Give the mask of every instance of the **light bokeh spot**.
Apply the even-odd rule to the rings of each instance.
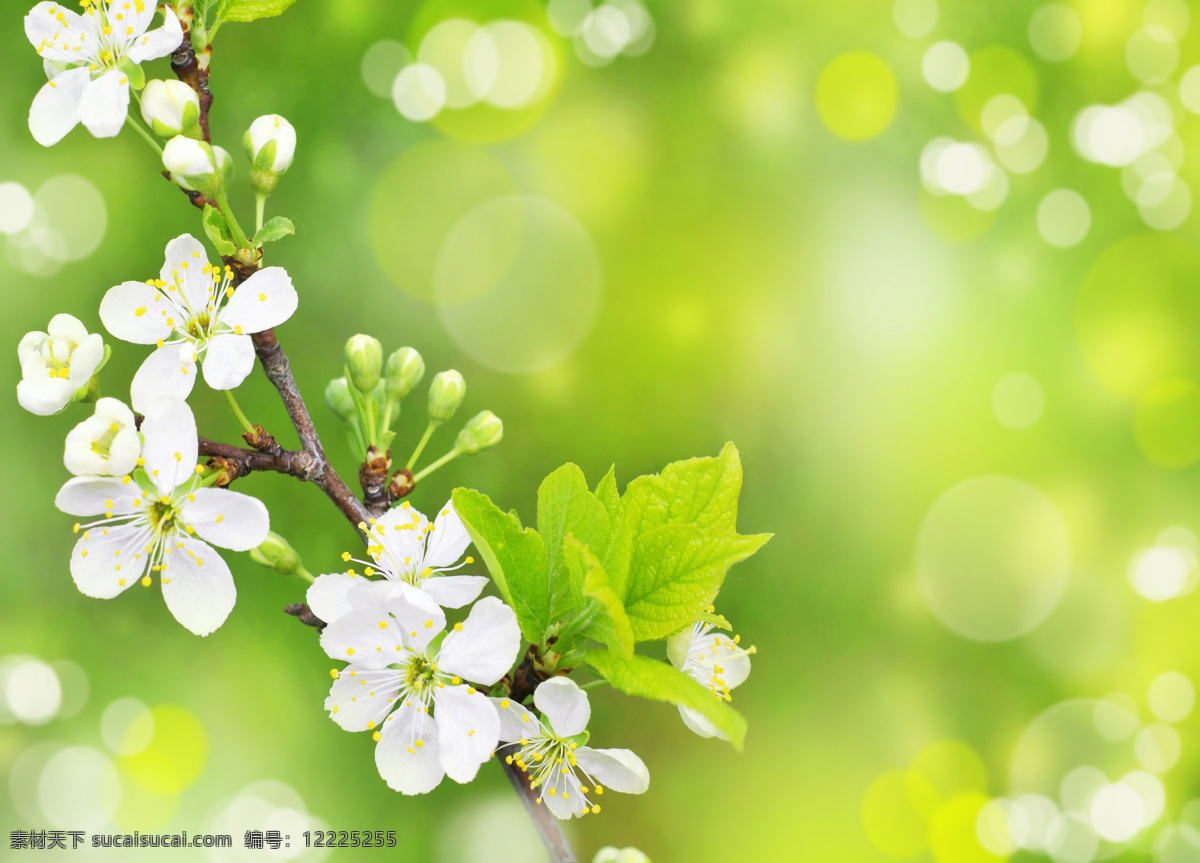
[[[817,110],[824,124],[832,133],[845,140],[862,141],[878,136],[889,126],[896,112],[898,101],[898,88],[894,72],[882,58],[867,52],[857,51],[840,55],[832,60],[822,71],[818,79],[816,93]]]
[[[939,16],[939,8],[937,0],[895,0],[893,7],[893,20],[898,30],[904,35],[913,39],[920,39],[930,34],[938,22]]]
[[[1189,678],[1180,672],[1168,671],[1153,679],[1148,691],[1148,701],[1151,712],[1163,722],[1176,723],[1186,719],[1191,713],[1195,704],[1195,688]]]
[[[967,80],[955,93],[955,103],[961,117],[969,126],[977,131],[984,131],[982,125],[982,112],[990,100],[999,95],[1005,94],[1013,96],[1021,102],[1028,113],[1033,113],[1038,101],[1039,86],[1036,72],[1022,54],[1008,47],[990,46],[969,54],[970,74]]]
[[[447,96],[446,83],[437,69],[429,65],[421,63],[414,63],[404,68],[395,79],[392,91],[393,101],[397,109],[406,119],[416,122],[424,122],[436,116],[446,104]]]
[[[1069,189],[1057,189],[1047,194],[1039,204],[1037,212],[1037,224],[1039,232],[1046,242],[1058,248],[1069,248],[1078,244],[1086,237],[1091,225],[1091,212],[1086,200],[1076,191]]]
[[[38,659],[26,658],[10,667],[5,676],[4,693],[8,709],[19,722],[33,726],[45,724],[57,716],[62,702],[62,688],[58,677],[50,665]]]
[[[1072,57],[1079,48],[1082,38],[1082,23],[1077,13],[1069,6],[1063,3],[1051,3],[1039,8],[1031,17],[1028,32],[1029,41],[1034,52],[1042,59],[1049,62],[1062,62]]]
[[[142,733],[137,727],[138,723],[152,722],[152,732],[149,744],[133,755],[121,758],[119,763],[124,774],[145,789],[161,794],[175,794],[190,786],[200,775],[208,759],[208,736],[200,720],[185,708],[173,705],[162,705],[151,709],[147,718],[136,718],[130,732],[135,737]]]
[[[926,81],[932,88],[941,92],[951,92],[959,88],[967,79],[970,67],[966,51],[957,43],[950,41],[940,41],[927,48],[922,61],[922,72]]]
[[[395,78],[411,61],[411,54],[401,42],[385,38],[371,45],[364,54],[361,64],[361,72],[364,83],[370,92],[382,98],[391,98]]]
[[[1005,427],[1014,430],[1023,430],[1032,427],[1040,418],[1044,410],[1045,400],[1042,388],[1035,378],[1025,373],[1013,372],[1001,378],[992,389],[991,401],[993,412],[998,422]]]
[[[14,234],[24,230],[30,225],[34,216],[34,202],[33,197],[23,185],[17,182],[8,181],[0,184],[0,233],[7,234]]]
[[[110,703],[102,714],[100,725],[101,736],[108,748],[117,756],[131,756],[143,752],[154,737],[154,722],[152,712],[140,701],[130,697],[116,699]]]
[[[1156,25],[1150,25],[1132,34],[1126,44],[1125,59],[1131,74],[1140,81],[1148,84],[1159,83],[1170,77],[1179,61],[1179,50],[1177,41],[1170,31]]]
[[[95,830],[108,824],[119,803],[121,790],[118,772],[110,760],[99,751],[78,745],[57,751],[44,765],[37,782],[37,796],[41,810],[50,824],[62,829],[80,829]]]
[[[1178,732],[1170,725],[1162,723],[1154,723],[1143,728],[1138,734],[1135,740],[1135,752],[1138,762],[1148,771],[1159,774],[1169,771],[1178,763],[1182,753],[1182,741]]]

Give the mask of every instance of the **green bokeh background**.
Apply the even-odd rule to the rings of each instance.
[[[506,422],[501,447],[443,469],[416,491],[414,505],[432,510],[458,485],[473,485],[532,520],[539,479],[567,460],[596,480],[615,462],[620,482],[735,440],[745,463],[740,530],[776,534],[764,551],[731,571],[717,604],[759,655],[733,703],[751,722],[745,752],[687,733],[674,709],[601,690],[593,695],[593,742],[635,749],[651,768],[651,791],[641,798],[604,797],[604,812],[568,827],[583,860],[604,844],[637,845],[657,860],[888,860],[863,824],[863,799],[874,782],[938,740],[962,740],[987,770],[957,790],[1005,795],[1014,744],[1030,720],[1061,700],[1128,692],[1147,723],[1146,688],[1164,670],[1200,674],[1197,594],[1149,603],[1126,578],[1131,559],[1172,524],[1200,533],[1200,397],[1178,381],[1200,381],[1197,217],[1166,233],[1151,230],[1122,189],[1120,170],[1084,161],[1070,143],[1071,121],[1085,105],[1118,102],[1142,88],[1125,65],[1125,40],[1144,23],[1141,0],[1073,0],[1084,26],[1081,48],[1067,63],[1045,63],[1031,49],[1026,30],[1040,3],[943,0],[934,31],[914,40],[897,30],[888,0],[701,0],[649,3],[658,36],[647,54],[591,69],[547,25],[541,3],[300,0],[283,18],[223,28],[213,58],[213,137],[239,161],[241,133],[259,113],[280,112],[298,128],[297,158],[269,207],[294,219],[298,235],[271,248],[269,262],[288,268],[300,293],[300,311],[278,332],[335,465],[349,480],[356,471],[338,423],[320,398],[348,336],[359,331],[421,350],[430,369],[459,368],[469,385],[464,417],[488,407]],[[80,714],[38,727],[0,724],[0,775],[32,744],[49,741],[104,749],[98,720],[116,697],[184,707],[202,724],[208,753],[200,775],[175,795],[145,790],[123,766],[122,829],[203,831],[214,808],[252,782],[274,778],[296,789],[312,813],[336,829],[398,829],[399,850],[335,852],[333,859],[461,860],[488,804],[513,798],[495,763],[474,782],[411,800],[388,791],[374,769],[369,736],[343,733],[322,712],[330,665],[309,630],[281,612],[304,588],[229,554],[240,597],[226,625],[201,641],[167,614],[156,586],[104,602],[79,595],[67,572],[72,519],[54,510],[64,434],[87,410],[33,418],[9,400],[2,431],[0,653],[73,660],[88,673],[91,695]],[[544,371],[508,375],[466,354],[393,253],[466,183],[426,177],[418,195],[396,181],[420,147],[503,169],[497,187],[553,201],[586,228],[603,267],[603,296],[595,322],[577,349]],[[201,224],[133,134],[99,142],[80,130],[50,150],[34,144],[25,125],[29,101],[45,78],[20,29],[26,4],[5,0],[0,18],[0,178],[34,188],[62,172],[85,176],[105,197],[109,227],[98,252],[43,279],[1,257],[4,345],[66,310],[98,330],[97,303],[108,286],[157,274],[166,241]],[[1028,635],[996,644],[967,640],[939,623],[917,589],[916,540],[926,512],[954,485],[981,475],[1007,475],[1036,487],[1057,509],[1070,537],[1070,584],[1052,616]],[[367,47],[386,37],[414,47],[433,23],[460,14],[481,20],[517,16],[543,27],[559,58],[554,87],[535,110],[450,112],[432,123],[411,123],[365,87],[359,67]],[[936,136],[989,143],[976,127],[982,101],[1020,87],[1049,135],[1049,156],[1033,173],[1011,174],[1008,200],[991,215],[921,189],[920,152]],[[896,80],[896,113],[864,141],[837,136],[821,118],[818,78],[834,57],[859,50],[878,55]],[[253,476],[237,487],[261,497],[314,572],[333,570],[356,536],[319,491],[278,476]],[[922,79],[922,53],[937,40],[1016,52],[1019,62],[947,95]],[[1149,86],[1173,103],[1185,182],[1194,188],[1200,163],[1200,121],[1178,102],[1179,76],[1200,60],[1199,25],[1179,39],[1180,62],[1167,82]],[[1038,234],[1038,202],[1063,186],[1088,200],[1092,226],[1080,244],[1056,249]],[[1030,429],[1007,429],[992,412],[993,387],[1013,371],[1034,377],[1046,408]],[[1195,720],[1182,721],[1183,759],[1163,776],[1168,824],[1199,791]],[[927,843],[925,813],[913,828],[898,809],[895,836],[912,829],[911,857],[957,863],[992,860],[968,844]],[[267,381],[256,374],[238,392],[247,413],[291,444],[287,419]],[[214,393],[199,386],[192,400],[204,436],[236,441],[237,425]],[[121,396],[145,351],[115,342],[103,389]],[[406,406],[396,450],[406,453],[423,427],[420,393]],[[852,109],[872,81],[853,81],[828,95],[828,110]],[[34,788],[0,787],[0,825],[26,828],[11,798]],[[12,394],[20,373],[14,357],[0,367],[0,387]],[[1121,854],[1144,860],[1159,824]],[[253,206],[244,183],[233,197],[243,215]],[[146,66],[149,77],[168,76],[166,60]],[[518,810],[511,842],[526,842]]]

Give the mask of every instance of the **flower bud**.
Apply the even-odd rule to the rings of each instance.
[[[23,408],[36,415],[45,416],[61,412],[72,400],[81,400],[94,390],[93,377],[107,361],[108,349],[99,333],[89,333],[79,320],[68,314],[60,314],[51,319],[46,332],[35,331],[25,334],[18,346],[18,356],[23,376],[17,387],[18,401]]]
[[[251,182],[260,194],[267,195],[273,191],[280,175],[287,171],[293,161],[296,144],[296,133],[294,127],[280,115],[265,115],[256,119],[244,136],[243,143],[247,154],[252,163]]]
[[[162,138],[171,138],[178,135],[184,135],[190,138],[200,139],[202,134],[199,124],[199,99],[195,91],[185,83],[177,80],[156,80],[148,81],[142,95],[141,104],[142,117],[156,135]]]
[[[456,440],[456,447],[462,454],[474,454],[499,443],[503,436],[503,423],[492,411],[483,411],[470,420],[459,433]]]
[[[597,851],[591,863],[650,863],[650,858],[643,852],[633,847],[619,849],[613,846],[605,846]]]
[[[330,409],[343,421],[350,422],[355,413],[356,406],[350,393],[348,382],[344,376],[330,381],[325,390],[325,400]]]
[[[402,347],[390,355],[387,361],[385,378],[388,397],[398,401],[404,399],[422,379],[425,371],[425,366],[422,356],[412,347]]]
[[[251,558],[260,565],[285,575],[292,575],[302,570],[302,563],[298,554],[286,539],[274,532],[270,532],[263,543],[250,551]]]
[[[214,160],[221,173],[224,184],[228,187],[233,181],[235,168],[233,158],[229,152],[220,146],[214,145],[212,149],[214,154]]]
[[[223,157],[220,161],[211,146],[204,142],[180,135],[167,142],[162,155],[163,166],[177,181],[182,180],[185,187],[211,195],[221,188],[223,183],[222,168]]]
[[[345,360],[350,382],[358,392],[369,395],[380,381],[382,366],[382,346],[378,340],[368,335],[358,334],[348,340],[345,347]]]
[[[439,423],[445,422],[452,418],[463,400],[466,388],[465,382],[461,374],[455,370],[449,370],[438,373],[432,382],[429,393],[428,413],[430,420]]]

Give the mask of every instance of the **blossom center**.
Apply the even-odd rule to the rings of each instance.
[[[114,421],[109,428],[101,435],[90,443],[92,452],[107,460],[110,456],[110,452],[111,446],[117,435],[121,429],[121,425]]]

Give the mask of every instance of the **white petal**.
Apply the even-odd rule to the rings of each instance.
[[[380,669],[398,660],[403,653],[404,641],[395,620],[379,609],[356,609],[327,625],[320,637],[320,643],[327,655],[334,659],[353,662],[374,669]]]
[[[386,602],[386,608],[395,618],[403,635],[406,644],[419,652],[423,652],[431,640],[444,629],[446,624],[445,615],[433,600],[421,591],[402,583]]]
[[[69,471],[78,476],[91,475],[122,476],[131,472],[136,466],[136,461],[140,454],[140,443],[132,414],[125,406],[115,399],[102,398],[97,403],[96,413],[76,426],[67,434],[64,447],[64,464]],[[94,445],[105,436],[110,436],[107,455]],[[112,408],[112,404],[127,413],[128,421]]]
[[[192,526],[200,537],[213,545],[235,551],[247,551],[258,546],[266,540],[270,528],[268,511],[262,502],[251,496],[221,488],[196,488],[184,501],[180,517],[185,524]]]
[[[508,698],[489,698],[499,717],[500,725],[499,740],[505,742],[515,742],[522,739],[541,735],[543,731],[539,718],[522,705]]]
[[[166,56],[176,50],[182,42],[182,29],[174,11],[168,4],[164,9],[164,22],[161,27],[138,37],[124,55],[133,63],[140,64],[148,60]]]
[[[713,738],[728,739],[726,735],[717,728],[714,724],[701,714],[690,708],[679,705],[678,709],[685,725],[696,734],[705,738]]]
[[[402,682],[401,674],[393,669],[374,670],[352,664],[341,671],[338,678],[333,684],[324,705],[334,721],[343,729],[349,731],[369,730],[382,723],[395,706],[394,700],[400,691]]]
[[[88,331],[81,321],[72,315],[65,313],[58,313],[51,319],[47,328],[48,336],[58,341],[66,341],[78,345],[88,336]]]
[[[470,542],[470,538],[461,520],[453,508],[452,503],[448,502],[439,511],[428,538],[423,566],[435,568],[451,567],[459,561]]]
[[[178,304],[180,310],[196,312],[206,307],[213,287],[212,277],[204,272],[208,260],[207,252],[201,242],[189,234],[183,234],[167,243],[164,253],[164,264],[160,272],[160,281],[167,283],[166,293]]]
[[[91,30],[80,15],[63,7],[62,3],[48,2],[39,2],[24,19],[25,34],[42,58],[56,61],[77,63],[81,61],[81,52],[72,50],[80,41],[80,34],[90,34]]]
[[[544,681],[534,691],[534,704],[547,719],[558,737],[571,737],[579,734],[586,730],[590,716],[590,705],[587,694],[568,678],[557,676]]]
[[[228,566],[216,551],[202,541],[181,537],[176,540],[173,548],[167,549],[161,574],[163,597],[170,611],[181,624],[197,635],[204,636],[216,630],[225,621],[236,603],[236,589]]]
[[[251,372],[254,366],[255,352],[251,338],[246,335],[220,334],[210,340],[203,359],[203,375],[209,386],[218,390],[226,390],[233,389],[240,385]]]
[[[190,395],[196,379],[196,366],[194,361],[183,356],[181,349],[187,345],[183,343],[175,342],[166,344],[149,355],[136,372],[131,383],[131,402],[134,410],[145,413],[157,398],[167,396],[182,400]]]
[[[494,684],[509,670],[517,658],[521,646],[519,629],[515,614],[497,597],[486,597],[474,605],[466,620],[447,635],[442,644],[439,656],[439,667],[466,680],[486,685]]]
[[[622,793],[637,794],[643,793],[648,789],[649,775],[645,764],[632,751],[625,749],[593,749],[589,747],[580,747],[575,752],[577,764],[603,786]]]
[[[71,354],[69,366],[69,380],[77,389],[87,385],[103,358],[104,354],[104,346],[102,337],[98,333],[89,335],[82,339]]]
[[[221,322],[244,333],[256,333],[282,324],[294,313],[298,304],[297,294],[286,271],[279,267],[269,267],[257,272],[238,287],[220,315]]]
[[[41,352],[45,343],[49,338],[49,334],[39,331],[33,331],[25,334],[20,341],[18,345],[18,361],[23,368],[27,360],[34,356],[41,356]]]
[[[151,533],[149,529],[130,524],[120,524],[110,528],[94,527],[85,532],[75,544],[70,563],[70,571],[77,587],[84,595],[105,599],[115,597],[140,579],[146,568],[145,545],[151,541]]]
[[[90,73],[85,67],[66,71],[44,85],[35,97],[31,106],[28,121],[30,130],[35,140],[43,146],[51,146],[59,142],[80,122],[79,105],[84,88],[90,83]]]
[[[165,322],[168,315],[175,315],[179,312],[167,301],[159,290],[143,282],[127,281],[108,290],[100,303],[99,314],[101,321],[110,334],[124,341],[136,344],[155,344],[171,335],[172,327]]]
[[[499,740],[499,717],[486,696],[477,691],[471,692],[466,685],[440,687],[434,694],[434,716],[439,734],[441,764],[447,775],[456,782],[467,783],[474,779],[481,765],[490,758]]]
[[[581,816],[586,809],[584,804],[583,795],[579,792],[580,782],[572,771],[566,774],[551,772],[550,777],[545,786],[539,788],[543,805],[547,806],[555,817],[564,820]],[[554,794],[550,795],[550,789],[554,789]]]
[[[426,794],[440,783],[444,773],[440,763],[437,726],[429,715],[418,707],[417,701],[408,700],[385,721],[375,752],[375,758],[378,771],[389,787],[406,795]]]
[[[109,445],[109,453],[106,474],[121,476],[131,473],[136,466],[141,453],[141,442],[136,427],[131,423],[120,430]]]
[[[674,668],[681,671],[687,660],[694,629],[692,624],[666,639],[666,652],[669,660]]]
[[[141,11],[134,11],[132,21],[133,37],[129,42],[137,41],[137,38],[145,34],[153,20],[158,7],[153,3],[143,3]],[[130,12],[124,13],[128,16]]]
[[[135,511],[134,501],[141,498],[142,492],[138,485],[131,480],[127,482],[122,478],[110,477],[82,476],[70,479],[61,487],[55,498],[55,506],[65,513],[77,516],[101,515],[110,510],[116,515],[125,515]]]
[[[476,599],[487,584],[488,578],[481,576],[436,576],[427,578],[421,582],[421,590],[425,592],[441,607],[454,609],[463,607]]]
[[[332,623],[354,610],[348,598],[348,593],[358,579],[343,572],[319,575],[308,589],[306,596],[306,601],[312,613],[327,624]]]
[[[157,399],[145,410],[145,417],[141,428],[144,438],[143,450],[144,468],[162,495],[169,495],[195,472],[198,448],[196,425],[194,415],[186,403],[181,399],[165,396]]]
[[[112,69],[86,84],[78,102],[79,119],[95,137],[104,138],[116,136],[124,126],[127,117],[130,97],[128,76],[118,69]]]
[[[17,395],[20,406],[31,413],[41,416],[53,415],[63,410],[73,397],[78,388],[68,381],[60,378],[46,379],[25,379],[19,382],[17,388]]]

